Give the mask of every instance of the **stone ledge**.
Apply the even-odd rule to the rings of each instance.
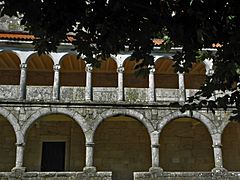
[[[172,180],[213,180],[240,180],[240,172],[224,172],[224,174],[215,173],[211,172],[163,172],[156,177],[156,174],[153,175],[152,173],[148,172],[134,172],[134,180],[167,180],[165,179]]]
[[[85,180],[111,180],[112,178],[112,172],[97,172],[93,175],[94,174],[89,174],[82,172],[23,172],[20,174],[16,172],[12,171],[14,172],[0,172],[0,180],[43,180],[55,180],[59,179],[63,180],[64,179],[69,180],[67,179],[76,180],[80,180],[78,179]]]

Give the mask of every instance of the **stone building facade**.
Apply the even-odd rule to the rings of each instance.
[[[186,98],[194,94],[212,70],[211,61],[206,59],[203,63],[195,64],[190,72],[185,74],[175,73],[172,67],[172,53],[163,53],[158,50],[153,52],[155,59],[155,66],[151,66],[148,77],[137,77],[134,73],[134,62],[130,61],[128,53],[123,52],[104,61],[99,68],[94,67],[77,58],[75,52],[71,51],[71,46],[67,44],[62,44],[58,53],[38,56],[31,44],[31,36],[22,34],[12,34],[2,33],[0,43],[0,179],[64,179],[121,180],[204,179],[240,179],[240,124],[228,121],[230,113],[223,111],[219,111],[214,114],[205,110],[181,113],[177,107],[170,107],[169,104],[173,102],[184,102]]]

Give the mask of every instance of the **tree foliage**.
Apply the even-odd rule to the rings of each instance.
[[[238,0],[140,0],[80,0],[76,1],[50,0],[4,0],[3,3],[4,8],[2,14],[15,15],[23,14],[21,23],[26,26],[28,31],[38,37],[34,42],[36,48],[40,53],[56,51],[59,43],[65,41],[69,33],[73,33],[75,39],[72,43],[79,54],[85,56],[85,60],[89,63],[96,63],[101,56],[102,60],[112,54],[116,54],[121,51],[125,51],[128,45],[128,50],[132,52],[132,58],[138,61],[142,59],[141,64],[138,68],[145,68],[153,64],[153,58],[151,54],[154,47],[153,38],[159,38],[165,41],[160,45],[161,49],[168,49],[172,47],[182,47],[182,50],[177,52],[174,57],[176,71],[181,72],[188,72],[194,62],[207,57],[213,60],[214,71],[212,75],[207,77],[206,82],[198,93],[193,98],[189,98],[188,103],[181,109],[199,109],[206,107],[214,112],[216,108],[234,108],[232,119],[240,119],[240,94],[239,90],[240,62],[240,4]],[[217,51],[203,51],[203,48],[208,48],[217,43],[221,45],[216,47]]]

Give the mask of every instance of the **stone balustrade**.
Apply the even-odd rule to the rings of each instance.
[[[26,101],[54,101],[57,100],[53,98],[53,90],[52,86],[27,86],[26,91]],[[81,102],[85,101],[85,87],[62,86],[60,89],[60,93],[59,102]],[[115,102],[120,101],[118,98],[118,92],[117,88],[113,87],[93,87],[93,101],[98,102]],[[124,88],[124,95],[126,104],[127,103],[149,102],[148,95],[148,88]],[[176,102],[180,101],[180,93],[179,89],[175,89],[155,88],[156,98],[156,102]],[[0,100],[13,100],[15,101],[19,99],[19,85],[0,85]],[[197,92],[197,90],[191,89],[186,89],[186,98],[193,95]]]

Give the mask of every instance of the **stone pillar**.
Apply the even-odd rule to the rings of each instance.
[[[184,73],[178,73],[178,77],[179,89],[179,101],[184,102],[186,99],[185,88],[184,77]]]
[[[61,68],[59,64],[57,64],[53,66],[54,73],[54,77],[53,90],[53,100],[59,100],[60,98],[60,68]]]
[[[124,101],[124,87],[123,78],[124,68],[125,67],[122,66],[118,67],[117,71],[118,73],[118,101]]]
[[[23,163],[24,149],[25,144],[23,143],[16,143],[16,162],[15,167],[11,170],[14,171],[26,171],[24,170],[27,168],[23,167]]]
[[[160,147],[159,142],[159,132],[155,131],[150,134],[151,140],[151,145],[152,161],[152,166],[149,170],[151,174],[161,174],[162,170],[163,171],[161,167],[160,169],[159,162],[159,145]]]
[[[148,93],[148,97],[150,102],[154,102],[156,101],[155,86],[155,82],[154,75],[155,69],[153,65],[152,65],[150,66],[149,67],[149,84]]]
[[[83,170],[85,173],[93,173],[93,175],[96,171],[96,167],[93,166],[93,159],[94,143],[92,142],[87,142],[86,145],[86,165]]]
[[[223,167],[223,163],[222,150],[221,146],[222,148],[221,139],[221,134],[219,133],[218,133],[211,135],[212,137],[213,145],[212,145],[214,153],[214,159],[215,167],[211,170],[214,172],[225,172],[228,171],[224,168]]]
[[[92,88],[93,90],[92,85],[92,72],[93,68],[91,64],[86,64],[86,69],[85,67],[86,75],[86,80],[85,95],[85,100],[88,101],[92,101]]]
[[[19,99],[22,100],[26,99],[26,88],[27,72],[27,64],[25,63],[21,63],[23,64],[20,64],[21,73],[20,76],[20,80],[19,95]]]
[[[92,167],[93,165],[93,157],[94,143],[93,142],[90,142],[86,143],[86,167]]]

